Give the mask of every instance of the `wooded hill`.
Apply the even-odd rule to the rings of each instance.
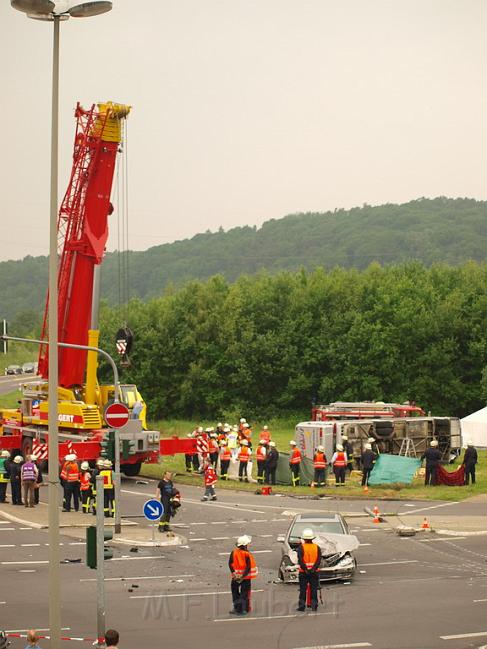
[[[427,265],[437,262],[457,265],[469,260],[483,261],[486,257],[487,243],[487,202],[470,199],[451,199],[440,197],[433,199],[419,199],[400,205],[388,204],[374,207],[366,205],[348,210],[339,209],[333,212],[295,214],[265,222],[261,228],[244,226],[230,230],[199,234],[190,239],[153,247],[144,252],[130,252],[129,259],[130,296],[145,300],[162,294],[167,285],[180,286],[192,279],[203,280],[220,273],[230,282],[243,274],[252,274],[264,268],[273,274],[281,270],[311,269],[320,266],[330,269],[336,266],[361,269],[376,261],[384,266],[417,259]],[[23,261],[0,262],[0,317],[12,318],[20,312],[43,309],[47,283],[47,257],[26,257]],[[110,252],[103,263],[102,294],[110,304],[117,304],[119,297],[119,255]]]

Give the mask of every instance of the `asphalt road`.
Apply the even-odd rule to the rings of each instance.
[[[0,394],[5,394],[13,391],[19,388],[21,384],[33,379],[33,375],[26,374],[28,375],[18,375],[14,376],[10,375],[6,376],[0,376]],[[19,393],[19,399],[21,398],[20,391]]]
[[[107,624],[121,631],[120,649],[164,647],[192,649],[197,645],[217,649],[245,649],[251,648],[282,649],[337,647],[356,647],[426,649],[434,648],[463,649],[487,645],[487,560],[486,537],[451,538],[434,535],[417,538],[398,538],[387,525],[374,525],[369,518],[350,518],[350,526],[362,544],[357,552],[359,571],[351,584],[329,584],[323,587],[324,606],[317,613],[296,614],[297,586],[275,583],[281,548],[275,536],[286,531],[292,512],[335,510],[360,511],[364,502],[263,497],[218,491],[218,502],[200,503],[201,490],[183,486],[183,506],[174,521],[175,530],[188,539],[183,547],[141,548],[133,554],[128,546],[115,546],[115,559],[106,563]],[[47,532],[0,521],[0,626],[13,631],[32,627],[48,628],[47,591]],[[82,563],[62,564],[62,621],[67,636],[96,637],[96,605],[95,574]],[[237,536],[245,532],[253,536],[252,548],[260,568],[259,578],[254,581],[253,615],[236,619],[228,614],[231,604],[227,558]],[[123,480],[123,515],[138,516],[145,500],[155,492],[155,483],[138,484],[136,480]],[[62,537],[62,559],[84,559],[84,540],[71,535]],[[413,503],[414,509],[443,507],[462,516],[462,508],[471,504]],[[411,503],[386,503],[400,512],[412,510]],[[13,639],[12,649],[24,647],[24,641]],[[16,508],[16,515],[21,516],[24,508]],[[46,639],[40,646],[50,647]]]

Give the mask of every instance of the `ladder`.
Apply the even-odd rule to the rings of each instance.
[[[402,455],[406,457],[417,457],[416,450],[412,438],[405,438],[401,440],[401,444],[398,455]]]

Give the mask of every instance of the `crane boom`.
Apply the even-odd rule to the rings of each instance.
[[[60,208],[58,223],[58,253],[59,257],[58,280],[58,341],[83,345],[87,344],[92,308],[92,297],[94,270],[102,261],[108,236],[108,217],[113,210],[110,199],[117,154],[122,138],[122,121],[130,113],[130,106],[108,102],[84,110],[78,102],[75,113],[77,122],[74,145],[72,170],[68,187]],[[66,348],[59,348],[59,385],[67,388],[83,384],[86,367],[86,351]],[[48,360],[47,345],[40,348],[39,361],[39,372],[43,378],[48,379]],[[41,339],[46,341],[48,328],[48,295],[46,303]]]

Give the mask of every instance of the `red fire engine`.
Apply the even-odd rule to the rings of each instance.
[[[403,404],[376,402],[364,402],[336,402],[325,405],[317,405],[312,408],[312,421],[372,419],[383,418],[385,419],[424,416],[425,413],[423,409],[410,402]]]

